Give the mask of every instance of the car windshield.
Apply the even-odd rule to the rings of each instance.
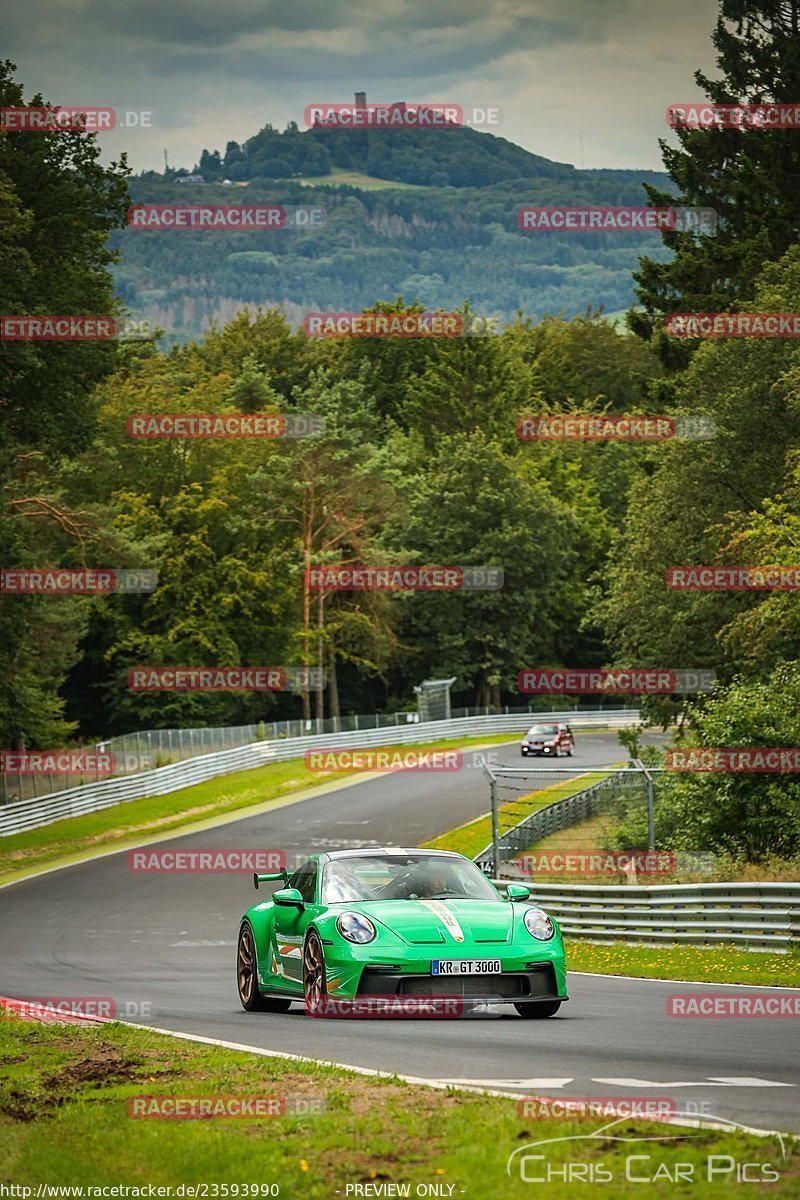
[[[498,893],[477,866],[464,859],[421,854],[351,857],[332,860],[323,867],[322,902],[327,904],[406,899],[466,899],[502,901]]]
[[[551,736],[557,734],[558,730],[557,726],[553,725],[534,725],[526,736],[531,737]]]

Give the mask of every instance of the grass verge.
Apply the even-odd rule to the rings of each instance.
[[[331,771],[309,770],[302,758],[224,776],[161,796],[140,799],[0,839],[0,884],[14,881],[40,869],[77,861],[102,851],[131,848],[150,838],[203,828],[226,816],[258,806],[286,803],[320,785],[340,781],[357,781],[360,773],[347,770]],[[510,741],[508,733],[493,738],[484,736],[404,746],[371,747],[374,750],[430,750],[487,746]]]
[[[500,805],[498,813],[501,830],[512,828],[524,817],[538,810],[583,790],[606,776],[612,768],[607,771],[589,771],[575,778],[562,780]],[[473,821],[444,833],[425,843],[426,848],[453,850],[473,859],[492,841],[492,827],[491,814],[486,814]]]
[[[565,937],[569,970],[659,979],[690,980],[700,982],[789,987],[800,987],[800,953],[776,954],[734,949],[724,944],[700,948],[680,945],[636,946],[619,944],[603,945]]]
[[[395,1080],[364,1077],[339,1069],[199,1045],[115,1024],[98,1027],[38,1025],[7,1018],[0,1021],[0,1182],[36,1188],[40,1185],[133,1186],[228,1185],[230,1191],[206,1191],[207,1196],[267,1196],[271,1184],[288,1200],[391,1194],[375,1184],[410,1185],[407,1194],[418,1195],[417,1185],[439,1185],[433,1195],[469,1198],[531,1196],[530,1183],[505,1173],[509,1154],[531,1142],[593,1133],[606,1122],[599,1120],[537,1120],[520,1116],[517,1099],[432,1090]],[[711,1200],[728,1195],[735,1175],[721,1173],[707,1182],[709,1155],[724,1155],[753,1164],[752,1175],[770,1163],[779,1176],[770,1186],[770,1196],[797,1196],[798,1164],[789,1141],[784,1159],[777,1138],[625,1120],[611,1131],[617,1137],[676,1138],[666,1142],[618,1143],[609,1138],[553,1143],[530,1151],[545,1157],[527,1168],[535,1173],[562,1171],[568,1162],[612,1174],[614,1197],[642,1196],[641,1184],[626,1180],[626,1157],[638,1154],[635,1174],[661,1177],[650,1185],[648,1195],[674,1197],[676,1163],[690,1164],[701,1195]],[[138,1097],[279,1097],[324,1111],[260,1118],[150,1119],[129,1117],[129,1104]],[[546,1195],[558,1200],[575,1195],[575,1184],[554,1176]],[[244,1184],[261,1190],[245,1193]]]

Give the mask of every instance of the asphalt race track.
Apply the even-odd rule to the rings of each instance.
[[[681,1109],[734,1120],[761,1129],[800,1130],[798,1040],[791,1019],[677,1019],[666,1016],[666,996],[678,992],[732,992],[730,988],[571,974],[569,1002],[554,1019],[528,1022],[499,1007],[471,1020],[312,1020],[298,1004],[286,1015],[247,1014],[239,1007],[234,978],[235,939],[240,915],[254,900],[250,876],[226,874],[133,874],[123,852],[56,871],[0,889],[0,994],[16,997],[101,996],[115,999],[118,1013],[163,1028],[440,1081],[470,1082],[505,1091],[554,1096],[671,1096]],[[291,864],[301,852],[361,845],[414,845],[488,810],[488,787],[478,768],[451,773],[401,772],[161,844],[159,848],[279,848]],[[559,760],[558,766],[609,763],[622,756],[615,733],[578,734],[575,758]],[[516,743],[494,748],[501,764],[523,766]],[[529,765],[546,770],[554,764],[536,759]],[[790,994],[769,989],[746,988],[748,992]]]

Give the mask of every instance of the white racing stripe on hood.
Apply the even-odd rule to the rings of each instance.
[[[432,912],[444,925],[455,941],[460,942],[464,942],[464,933],[459,923],[454,915],[444,903],[434,900],[421,900],[420,902]]]

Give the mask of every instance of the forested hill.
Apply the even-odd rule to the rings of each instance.
[[[491,133],[467,128],[388,130],[313,129],[303,132],[292,122],[283,133],[268,124],[245,143],[229,142],[224,153],[204,149],[196,169],[207,181],[271,179],[329,176],[338,169],[361,172],[383,180],[433,187],[481,187],[512,180],[558,180],[572,184],[579,173],[572,165],[549,160]]]
[[[501,137],[466,128],[390,130],[313,129],[303,132],[293,122],[283,133],[268,125],[241,145],[229,141],[224,154],[204,150],[196,169],[210,181],[289,178],[299,176],[326,176],[338,169],[359,171],[381,179],[425,186],[484,186],[507,180],[527,178],[568,179],[576,170],[568,164],[557,163],[530,152]]]
[[[644,204],[643,183],[670,188],[663,173],[627,170],[582,170],[538,156],[500,137],[467,129],[391,131],[300,130],[294,125],[282,133],[268,125],[246,143],[229,142],[225,153],[204,151],[194,171],[146,173],[130,182],[133,201],[238,203],[270,201],[324,205],[327,225],[314,231],[194,232],[125,232],[114,237],[123,257],[116,273],[118,289],[133,315],[166,329],[166,345],[202,335],[212,321],[223,324],[245,305],[280,305],[294,325],[311,309],[352,310],[400,295],[433,308],[457,309],[467,300],[480,312],[509,323],[519,309],[534,318],[547,313],[580,314],[589,307],[617,311],[634,303],[631,274],[641,253],[662,254],[656,234],[520,233],[516,211],[524,204]],[[188,173],[203,175],[203,183],[177,182]]]

